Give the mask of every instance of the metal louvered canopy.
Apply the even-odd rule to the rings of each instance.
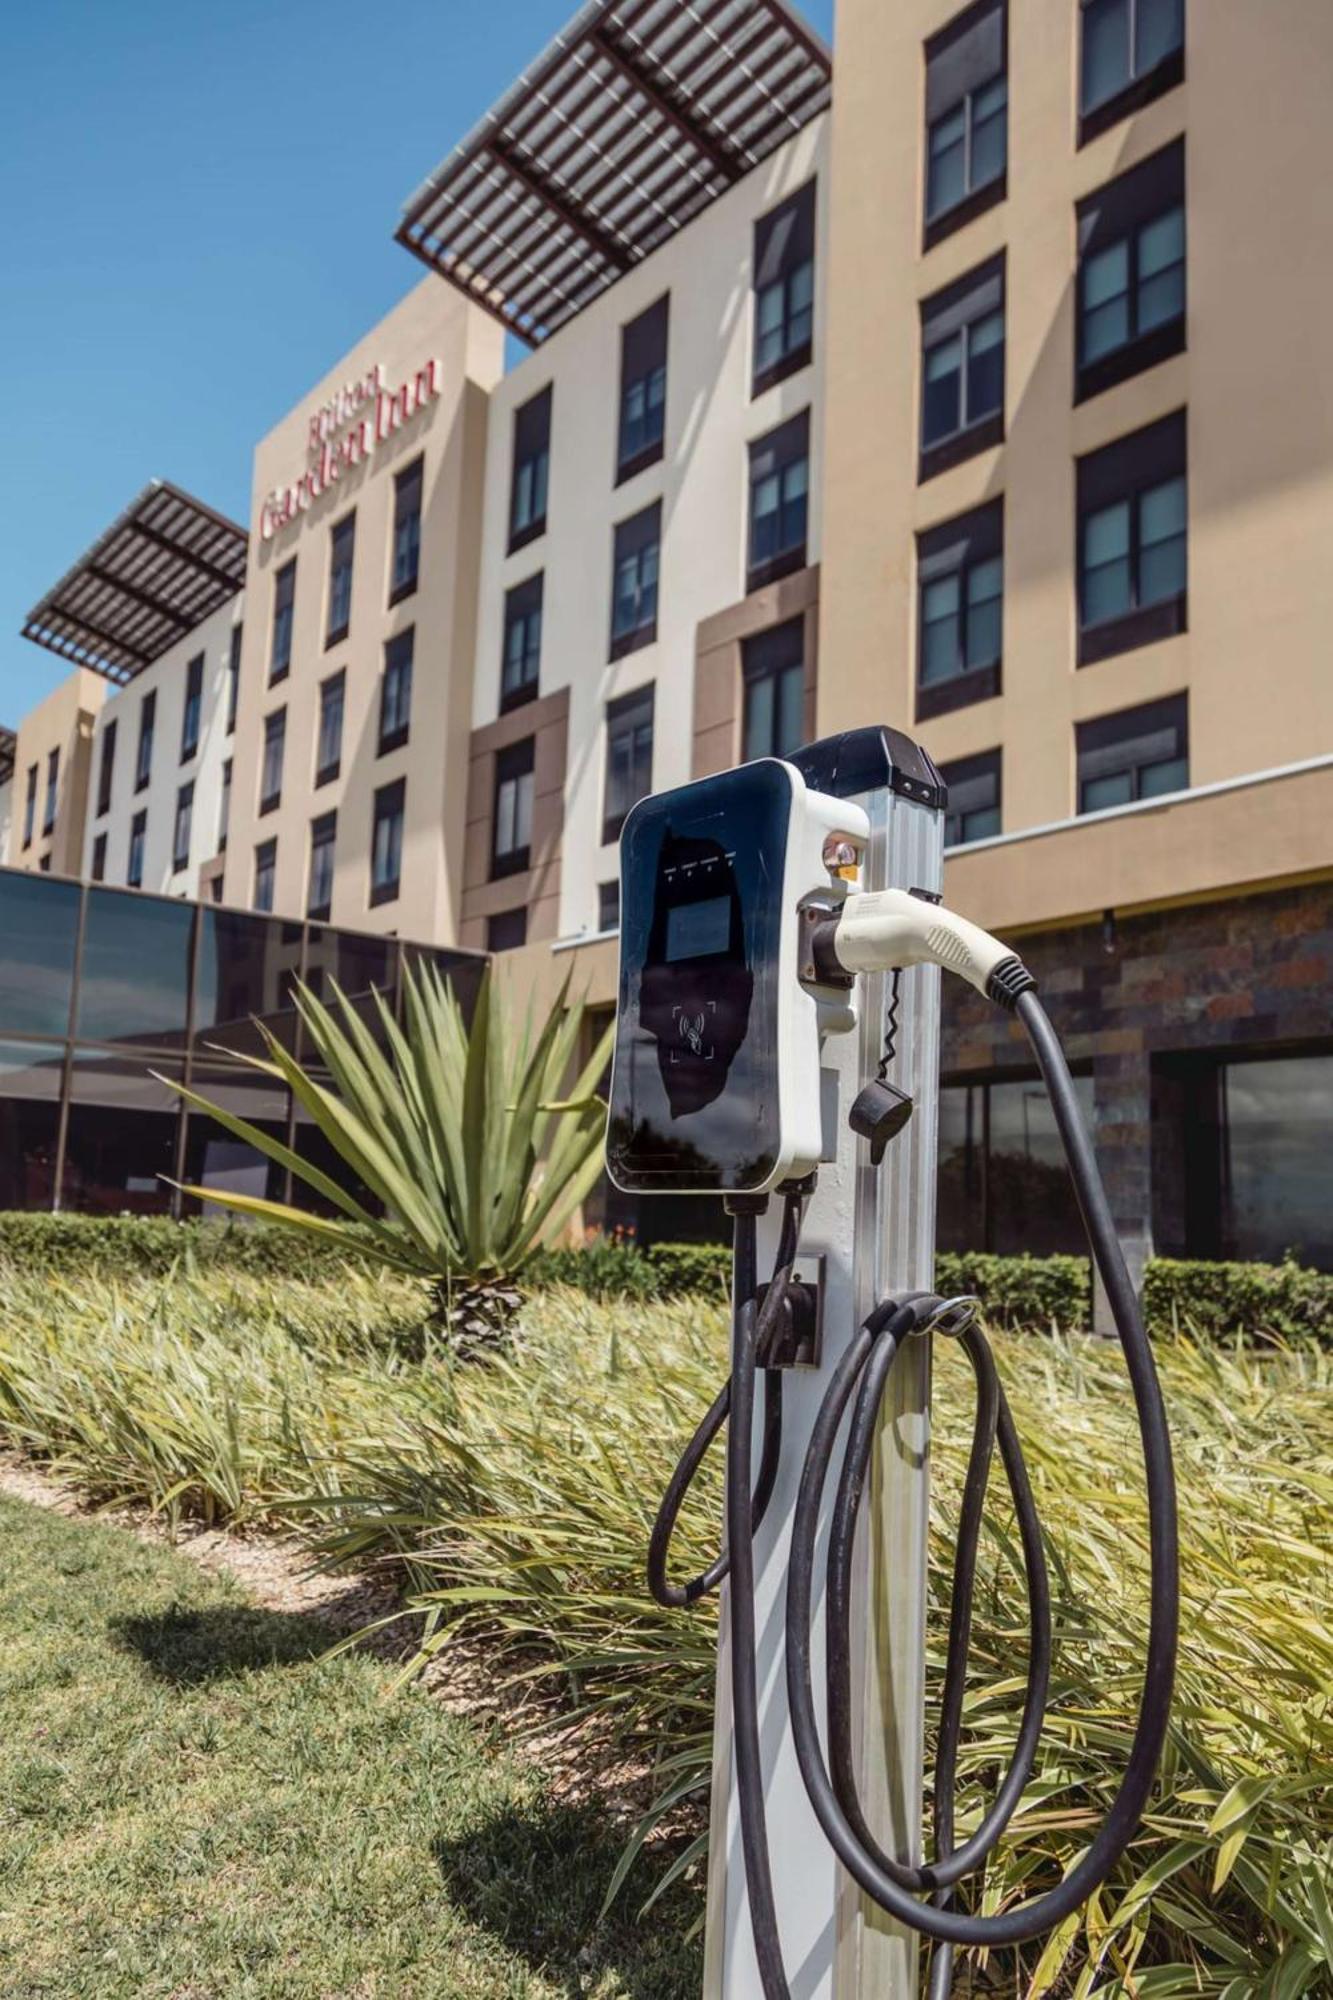
[[[24,637],[123,686],[244,586],[248,537],[244,528],[168,482],[154,480],[30,612],[21,627]]]
[[[591,0],[406,204],[396,239],[531,345],[541,343],[824,109],[831,96],[831,59],[821,39],[780,0]]]

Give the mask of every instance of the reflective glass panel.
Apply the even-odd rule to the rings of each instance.
[[[1222,1255],[1276,1262],[1290,1252],[1303,1264],[1333,1271],[1333,1207],[1328,1198],[1328,1133],[1333,1127],[1333,1055],[1324,1054],[1226,1065],[1223,1071],[1224,1162]]]
[[[45,879],[26,871],[0,869],[0,1031],[66,1036],[68,1029],[78,918],[79,888],[73,883]]]
[[[193,909],[184,902],[93,888],[88,893],[76,1032],[80,1038],[164,1046],[182,1045],[186,1033]]]
[[[71,1072],[71,1098],[61,1199],[63,1208],[88,1213],[154,1213],[170,1209],[180,1104],[172,1091],[153,1077],[143,1060],[118,1054],[80,1051]],[[162,1064],[160,1073],[180,1075],[179,1066]]]
[[[301,925],[229,910],[206,908],[200,914],[201,928],[194,1023],[195,1041],[251,1052],[262,1052],[262,1041],[252,1017],[259,1017],[287,1048],[293,1046],[295,1023],[290,1004],[291,983],[300,971]]]

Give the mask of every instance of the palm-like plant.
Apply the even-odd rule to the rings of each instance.
[[[473,1346],[502,1332],[517,1301],[514,1281],[542,1246],[557,1237],[590,1190],[600,1169],[605,1107],[595,1088],[608,1060],[611,1029],[600,1039],[565,1097],[558,1095],[576,1062],[586,1007],[568,1001],[568,979],[539,1029],[529,1010],[517,1026],[487,970],[483,975],[470,1027],[454,992],[433,965],[406,969],[404,1023],[375,992],[381,1041],[340,989],[332,1009],[301,985],[294,1002],[328,1083],[303,1065],[262,1026],[268,1057],[246,1057],[253,1067],[285,1082],[317,1128],[384,1212],[373,1211],[291,1147],[180,1084],[173,1085],[186,1100],[293,1175],[339,1212],[333,1218],[248,1194],[193,1186],[185,1192],[240,1212],[292,1227],[434,1282],[437,1302],[462,1346]]]

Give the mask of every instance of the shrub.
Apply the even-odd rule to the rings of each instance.
[[[200,1271],[224,1269],[281,1279],[314,1280],[327,1275],[343,1258],[324,1245],[270,1226],[238,1224],[230,1221],[175,1220],[165,1215],[146,1216],[0,1211],[0,1258],[21,1270],[72,1274],[83,1270],[108,1275],[164,1277],[179,1265]]]
[[[1154,1259],[1146,1267],[1143,1291],[1144,1311],[1151,1330],[1160,1336],[1186,1325],[1195,1336],[1253,1338],[1264,1335],[1284,1342],[1314,1338],[1333,1343],[1333,1276],[1303,1268],[1290,1260],[1279,1265]]]
[[[935,1288],[943,1294],[973,1294],[981,1300],[986,1320],[991,1326],[1039,1328],[1087,1328],[1091,1309],[1090,1265],[1086,1259],[1073,1256],[1003,1256],[994,1254],[941,1252],[936,1257]]]

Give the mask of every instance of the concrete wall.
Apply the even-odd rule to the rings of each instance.
[[[338,822],[331,918],[335,924],[449,943],[454,941],[465,819],[478,531],[488,392],[500,375],[502,330],[446,284],[427,276],[258,444],[254,465],[252,531],[230,835],[222,885],[227,903],[251,903],[256,844],[277,837],[275,910],[296,915],[306,907],[310,820],[336,809]],[[388,392],[413,381],[433,359],[439,391],[268,539],[261,531],[261,511],[270,492],[298,481],[311,464],[310,421],[342,388],[379,365]],[[402,888],[397,900],[369,906],[373,793],[401,777],[407,782]],[[389,605],[395,473],[424,458],[419,587],[413,595]],[[411,726],[406,745],[378,755],[379,698],[385,641],[409,627],[415,630]],[[331,525],[356,509],[351,621],[347,639],[328,649],[325,644]],[[340,775],[317,789],[314,784],[320,683],[340,669],[346,670],[346,701]],[[279,686],[268,687],[275,572],[295,555],[297,564],[291,672]],[[264,717],[286,705],[286,746],[280,809],[262,818],[258,812]]]
[[[200,869],[218,854],[223,764],[234,747],[226,729],[232,631],[243,619],[244,597],[238,593],[120,690],[111,686],[96,719],[91,758],[87,816],[79,872],[91,875],[95,840],[104,832],[107,838],[104,880],[122,885],[127,881],[131,823],[140,810],[146,811],[143,890],[193,897],[199,894]],[[198,748],[190,758],[182,758],[182,733],[189,663],[202,652],[205,658]],[[178,792],[189,781],[194,787],[189,855],[185,869],[175,870],[173,848]],[[153,753],[148,784],[140,790],[136,783],[138,742],[143,704],[151,692],[155,697]],[[105,814],[97,813],[103,741],[113,719],[116,725],[110,806]]]
[[[617,849],[602,842],[606,703],[655,682],[653,789],[683,784],[695,771],[696,649],[700,624],[746,597],[748,443],[804,409],[811,412],[810,560],[820,548],[820,398],[824,345],[823,274],[827,235],[827,118],[808,126],[507,375],[493,396],[488,440],[479,622],[473,688],[473,727],[487,727],[498,715],[505,590],[541,569],[545,575],[540,695],[568,688],[569,710],[557,931],[563,939],[597,934],[598,884],[617,875]],[[752,242],[755,219],[817,175],[815,332],[813,363],[751,398]],[[664,459],[615,485],[621,328],[666,292],[671,293]],[[656,641],[608,663],[614,525],[661,499],[662,544]],[[506,554],[514,411],[549,383],[553,390],[547,532],[512,555]]]
[[[13,866],[76,875],[81,869],[95,718],[105,698],[107,684],[100,676],[78,667],[18,724],[8,845],[0,850],[0,859]],[[42,828],[48,757],[53,748],[59,751],[57,807],[52,833],[44,834]],[[36,805],[32,840],[25,847],[23,837],[29,771],[36,767]]]
[[[1077,6],[1010,0],[1008,198],[922,253],[923,41],[958,11],[945,0],[840,0],[835,101],[819,730],[882,719],[915,731],[940,761],[1002,748],[1005,832],[1067,819],[1075,812],[1074,723],[1188,689],[1191,782],[1199,786],[1333,750],[1333,682],[1327,655],[1333,620],[1333,409],[1325,353],[1333,290],[1333,209],[1324,198],[1333,149],[1325,108],[1333,81],[1333,11],[1287,0],[1262,8],[1189,4],[1184,83],[1081,147],[1076,146]],[[1075,665],[1075,458],[1180,407],[1188,412],[1189,632],[1080,668]],[[1181,134],[1185,134],[1187,351],[1075,407],[1073,400],[1076,201]],[[1266,787],[1261,808],[1212,816],[1205,854],[1181,856],[1162,832],[1091,840],[1080,830],[1007,849],[992,863],[959,855],[946,866],[947,893],[987,921],[1069,917],[1120,899],[1171,897],[1190,881],[1252,880],[1269,812],[1288,821],[1281,861],[1289,868],[1329,865],[1326,814],[1280,806]],[[1003,693],[915,725],[915,533],[1003,493],[1006,512]],[[918,302],[1003,248],[1007,257],[1006,441],[925,483],[916,483],[920,361]]]

